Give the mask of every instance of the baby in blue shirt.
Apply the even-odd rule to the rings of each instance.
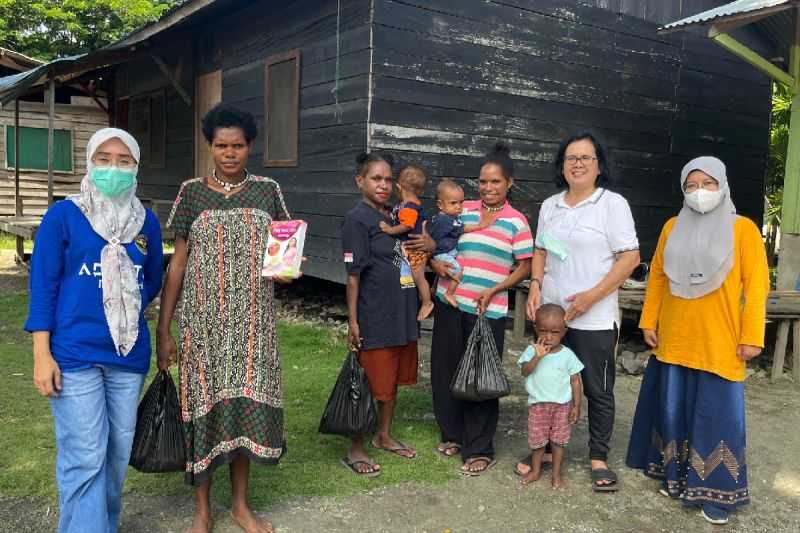
[[[451,179],[445,178],[440,181],[437,187],[437,206],[440,210],[438,214],[434,216],[428,228],[430,236],[437,243],[433,259],[446,264],[451,282],[444,296],[450,305],[457,308],[458,304],[455,298],[455,293],[462,276],[462,269],[457,259],[457,253],[458,241],[462,234],[485,229],[489,226],[488,220],[476,225],[465,226],[458,216],[463,212],[464,192],[461,186]]]
[[[535,320],[536,343],[528,347],[518,360],[529,397],[528,440],[532,453],[532,470],[522,478],[522,484],[526,485],[539,479],[545,447],[549,442],[552,449],[552,488],[557,489],[564,487],[561,470],[565,447],[570,438],[572,425],[576,424],[579,417],[582,394],[580,375],[583,365],[572,350],[560,343],[567,331],[564,308],[555,304],[544,304],[537,310]]]

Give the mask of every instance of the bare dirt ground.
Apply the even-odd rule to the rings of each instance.
[[[279,533],[311,532],[462,533],[549,531],[556,532],[701,532],[722,531],[722,527],[705,524],[696,511],[657,494],[658,483],[623,465],[632,418],[641,378],[619,375],[616,383],[617,413],[610,466],[620,475],[621,489],[618,493],[598,494],[591,492],[587,461],[587,428],[585,414],[574,432],[566,459],[567,490],[557,492],[550,489],[547,473],[537,484],[522,490],[512,470],[515,460],[526,452],[525,399],[513,364],[521,346],[510,346],[504,361],[515,385],[514,395],[503,399],[497,441],[498,466],[481,478],[460,477],[444,485],[407,484],[374,490],[350,497],[303,499],[257,510],[273,522]],[[800,387],[787,379],[774,384],[763,378],[750,378],[747,383],[748,448],[747,453],[752,504],[732,516],[727,532],[800,532]],[[169,498],[127,495],[120,532],[179,532],[188,527],[193,509],[192,496],[188,488],[185,496]],[[3,499],[0,494],[0,532],[53,531],[56,521],[56,502]],[[222,507],[215,508],[215,533],[240,532]],[[423,358],[420,387],[429,388],[427,336],[420,351]],[[25,282],[5,280],[0,264],[0,290],[25,288]],[[451,458],[453,469],[459,468],[456,460]],[[423,448],[420,453],[435,453]]]

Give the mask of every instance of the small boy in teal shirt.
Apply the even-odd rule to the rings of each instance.
[[[532,470],[522,478],[522,484],[526,485],[539,479],[545,447],[549,442],[552,449],[552,487],[557,490],[565,485],[561,475],[561,467],[564,455],[564,448],[569,441],[571,433],[571,426],[576,424],[579,417],[582,393],[580,375],[583,365],[572,350],[560,344],[567,330],[564,309],[557,304],[545,304],[537,310],[535,324],[537,341],[526,349],[518,361],[529,397],[528,440],[532,453]]]

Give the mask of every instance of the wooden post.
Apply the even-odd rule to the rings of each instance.
[[[718,34],[712,37],[712,40],[730,52],[777,81],[791,87],[794,85],[794,81],[790,73],[784,71],[767,60],[737,40],[727,34]]]
[[[800,12],[796,7],[794,11],[794,23],[793,40],[790,52],[789,73],[795,83],[790,87],[793,93],[791,107],[789,137],[787,146],[781,219],[781,233],[800,234],[800,182],[800,149],[797,145],[800,141]]]
[[[785,168],[781,217],[781,242],[777,268],[777,289],[782,290],[794,290],[800,278],[800,204],[800,145],[800,76],[800,9],[793,9],[794,23],[793,39],[790,52],[789,73],[794,79],[794,84],[791,88],[792,92],[789,132]]]
[[[792,360],[792,373],[795,384],[800,384],[800,319],[793,320],[792,335],[793,339]]]
[[[771,373],[771,381],[774,382],[781,377],[783,370],[791,320],[784,319],[779,321],[775,348],[773,354],[773,359]]]
[[[19,118],[20,112],[20,106],[18,97],[15,101],[14,130],[14,140],[15,146],[14,153],[15,193],[15,216],[22,216],[23,212],[23,208],[20,193],[20,167],[19,163],[20,159],[20,122]]]
[[[527,299],[526,294],[520,287],[514,287],[515,301],[515,307],[513,317],[513,329],[512,338],[516,341],[520,341],[524,339],[525,332]]]
[[[723,29],[712,30],[709,35],[715,42],[773,79],[785,85],[791,90],[792,98],[789,132],[785,167],[781,224],[781,250],[778,258],[777,281],[777,290],[793,290],[800,276],[800,191],[800,134],[800,8],[796,7],[791,12],[793,20],[792,43],[790,49],[789,67],[787,72],[776,66],[729,35],[722,33]]]
[[[15,104],[14,127],[14,141],[15,145],[14,152],[15,194],[15,216],[20,217],[23,215],[23,205],[21,197],[20,183],[20,109],[19,98],[15,98]],[[24,264],[24,240],[21,236],[16,236],[15,241],[16,255],[15,260],[20,264]]]
[[[48,114],[48,150],[47,154],[48,168],[48,186],[47,190],[48,200],[48,206],[53,203],[54,167],[54,125],[55,103],[55,81],[53,73],[50,73],[48,88],[49,93],[48,96],[49,107]]]

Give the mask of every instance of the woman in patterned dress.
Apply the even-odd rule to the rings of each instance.
[[[256,516],[249,507],[247,497],[250,461],[275,465],[284,452],[282,374],[277,342],[273,281],[260,275],[271,221],[290,218],[277,182],[251,174],[244,168],[257,130],[253,116],[220,103],[203,118],[202,127],[216,166],[210,176],[184,181],[167,224],[175,233],[175,249],[164,286],[158,326],[158,366],[167,369],[179,352],[180,390],[187,460],[186,483],[196,486],[196,508],[191,532],[208,532],[211,527],[209,498],[213,473],[219,466],[230,464],[232,492],[232,519],[249,533],[273,532],[272,525]],[[180,352],[170,330],[170,324],[179,299]]]

